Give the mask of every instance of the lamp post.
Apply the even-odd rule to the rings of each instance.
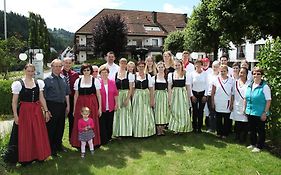
[[[19,55],[19,59],[23,61],[24,61],[28,58],[29,58],[29,62],[32,64],[34,64],[36,70],[35,77],[36,78],[44,79],[43,78],[43,61],[44,55],[40,52],[42,52],[42,49],[30,49],[29,47],[28,52],[28,54],[24,53],[20,53]]]

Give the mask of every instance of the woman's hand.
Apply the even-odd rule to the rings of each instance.
[[[191,99],[192,103],[196,103],[197,102],[197,98],[194,96],[192,96]]]
[[[261,117],[261,121],[266,121],[267,117],[265,112],[264,112]]]
[[[123,106],[121,107],[127,107],[128,103],[129,103],[129,99],[127,99],[123,102]]]
[[[18,116],[16,116],[18,115],[14,116],[14,121],[17,126],[18,124]]]
[[[99,109],[99,115],[98,113],[99,117],[101,117],[102,113],[101,109]]]
[[[204,96],[202,98],[202,103],[206,103],[207,102],[207,98],[208,97]]]
[[[48,110],[46,113],[45,111],[45,121],[46,123],[50,120],[51,114]]]

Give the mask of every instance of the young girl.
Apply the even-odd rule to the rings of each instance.
[[[93,132],[94,127],[94,123],[92,118],[89,118],[90,113],[90,109],[87,107],[83,107],[81,110],[81,114],[83,118],[79,119],[78,124],[78,128],[79,134],[78,138],[80,142],[81,140],[81,157],[84,158],[85,156],[85,152],[86,142],[88,142],[90,148],[91,154],[94,154],[93,138],[95,137],[94,130]]]
[[[135,72],[135,63],[131,61],[129,61],[127,65],[127,71],[130,73],[135,74],[136,70]]]

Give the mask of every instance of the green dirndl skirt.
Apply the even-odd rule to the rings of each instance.
[[[132,113],[131,102],[130,100],[128,104],[126,107],[122,106],[126,98],[127,98],[128,90],[119,90],[118,101],[118,108],[115,112],[114,114],[113,127],[113,136],[117,136],[115,137],[122,136],[132,136]]]
[[[150,94],[148,89],[136,89],[133,98],[133,110],[132,114],[133,118],[132,117],[133,123],[133,136],[136,137],[146,137],[154,135],[156,133],[154,117],[153,111],[151,107],[150,106]]]
[[[154,110],[155,114],[155,123],[158,124],[168,124],[170,119],[170,113],[168,101],[168,92],[165,90],[156,90],[155,93],[155,106]]]
[[[171,117],[170,119],[168,128],[173,131],[178,132],[191,132],[192,130],[192,125],[190,116],[189,111],[189,102],[187,98],[187,92],[185,87],[173,87],[172,91],[171,108]]]

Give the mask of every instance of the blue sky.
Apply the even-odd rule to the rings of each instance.
[[[119,9],[133,10],[154,11],[162,12],[179,13],[187,13],[189,17],[192,12],[193,8],[199,4],[200,0],[6,0],[6,6],[7,12],[11,11],[27,16],[29,11],[40,14],[45,20],[49,28],[62,28],[69,31],[74,32],[76,31],[84,24],[104,8]],[[4,1],[1,1],[0,8],[2,10],[4,10]]]

